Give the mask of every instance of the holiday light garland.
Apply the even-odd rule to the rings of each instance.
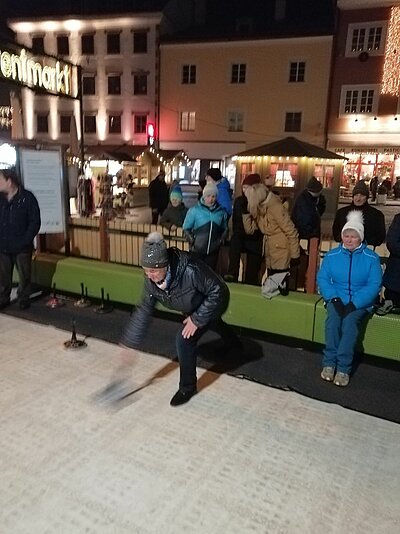
[[[389,94],[399,96],[400,90],[400,64],[399,60],[400,56],[400,7],[391,7],[391,15],[389,24],[383,74],[381,92],[383,94]]]

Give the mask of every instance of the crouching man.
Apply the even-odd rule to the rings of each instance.
[[[147,331],[157,301],[167,308],[183,313],[184,318],[176,337],[176,347],[180,370],[179,389],[169,402],[172,407],[187,403],[197,392],[196,355],[198,341],[208,329],[215,331],[222,337],[227,349],[240,344],[240,340],[233,331],[221,318],[229,303],[229,289],[222,279],[208,266],[188,253],[173,247],[168,249],[161,234],[155,232],[148,235],[143,245],[141,262],[145,275],[144,295],[142,302],[131,317],[121,340],[121,345],[138,350]]]

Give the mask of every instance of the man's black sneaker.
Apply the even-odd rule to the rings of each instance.
[[[188,402],[197,392],[197,390],[195,390],[188,392],[183,392],[179,390],[178,390],[172,398],[170,402],[171,407],[172,406],[178,406]]]
[[[237,278],[230,274],[225,274],[223,277],[224,281],[230,283],[237,282]]]
[[[19,301],[19,309],[22,310],[28,309],[30,307],[30,303],[29,300],[23,300]]]
[[[4,309],[8,306],[10,305],[10,300],[6,300],[8,301],[5,301],[1,303],[0,304],[0,310]]]

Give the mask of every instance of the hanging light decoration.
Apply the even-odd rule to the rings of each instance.
[[[399,96],[400,92],[400,64],[399,60],[400,56],[400,7],[392,7],[389,25],[385,56],[381,90],[381,94],[387,94]]]

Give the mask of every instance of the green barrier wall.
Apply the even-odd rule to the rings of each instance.
[[[360,335],[358,346],[358,350],[367,354],[400,361],[400,315],[389,314],[385,316],[381,316],[374,315],[370,317]],[[314,341],[322,344],[325,342],[324,327],[326,315],[326,311],[321,300],[316,307],[314,334]]]
[[[324,325],[326,313],[321,297],[317,295],[291,292],[287,297],[279,296],[269,300],[264,298],[259,287],[249,286],[242,284],[230,284],[231,300],[224,318],[230,324],[256,330],[324,344]],[[87,287],[89,296],[100,298],[102,286],[112,301],[134,305],[138,304],[142,298],[143,272],[141,268],[78,258],[41,254],[33,261],[32,280],[42,286],[51,288],[55,282],[58,290],[79,294],[81,282]],[[400,361],[400,345],[398,341],[400,329],[400,316],[391,314],[382,317],[376,316],[371,317],[360,337],[359,349],[368,354]]]

